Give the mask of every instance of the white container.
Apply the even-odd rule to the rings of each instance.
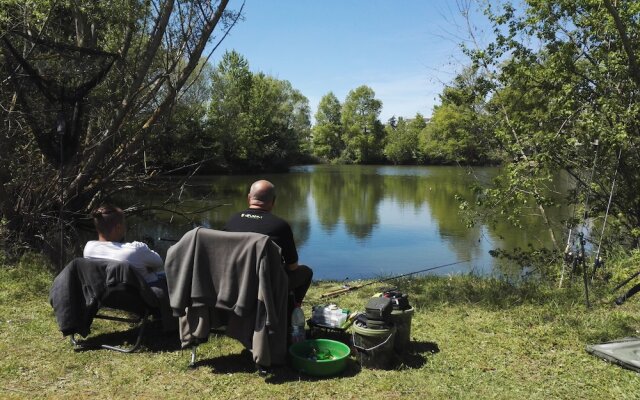
[[[349,309],[340,309],[336,304],[332,304],[325,306],[317,306],[313,307],[312,312],[312,321],[317,324],[337,328],[342,326],[346,321],[348,317],[349,313]]]

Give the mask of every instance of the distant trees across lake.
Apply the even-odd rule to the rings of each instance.
[[[351,90],[342,103],[331,91],[322,97],[315,115],[315,125],[311,121],[311,112],[308,99],[288,81],[280,80],[260,72],[251,72],[249,61],[236,51],[227,51],[216,66],[205,65],[199,75],[195,77],[185,95],[179,99],[166,123],[149,138],[148,163],[155,168],[170,170],[185,165],[199,164],[201,172],[253,172],[267,170],[278,171],[303,162],[321,162],[355,164],[389,163],[396,164],[477,164],[496,163],[497,157],[487,144],[488,140],[478,137],[486,132],[473,127],[473,120],[467,110],[456,106],[444,105],[437,109],[432,124],[420,112],[410,118],[394,117],[384,123],[379,120],[383,105],[370,87],[363,85]],[[443,103],[449,99],[443,94]]]

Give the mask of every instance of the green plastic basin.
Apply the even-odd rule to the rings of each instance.
[[[289,349],[293,367],[298,370],[306,374],[316,376],[329,376],[339,374],[346,368],[348,356],[350,355],[350,348],[343,343],[337,341],[326,339],[310,339],[291,345]]]

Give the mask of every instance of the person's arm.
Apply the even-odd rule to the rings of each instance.
[[[291,271],[293,271],[297,269],[299,265],[298,262],[294,262],[296,263],[288,264],[287,265],[287,269]]]
[[[160,270],[163,268],[164,263],[162,259],[159,254],[149,248],[145,243],[139,242],[133,242],[132,245],[134,245],[136,249],[135,256],[138,263],[144,265],[146,269],[152,272]]]

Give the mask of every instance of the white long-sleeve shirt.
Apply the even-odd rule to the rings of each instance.
[[[91,259],[105,259],[119,261],[126,261],[142,276],[147,283],[151,283],[157,281],[158,277],[154,271],[163,269],[163,261],[159,254],[152,250],[144,243],[135,241],[126,243],[94,240],[88,242],[85,246],[83,254],[84,258]]]

